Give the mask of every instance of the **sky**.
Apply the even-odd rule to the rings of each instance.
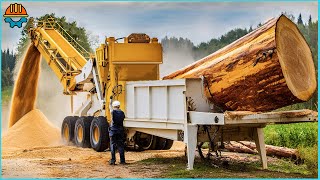
[[[105,38],[110,36],[117,37],[123,37],[135,32],[145,33],[152,37],[156,37],[159,39],[169,36],[188,38],[196,45],[202,42],[206,42],[213,38],[217,38],[229,31],[235,28],[244,28],[255,27],[260,23],[266,22],[270,18],[279,16],[284,11],[297,17],[301,12],[304,22],[307,22],[310,14],[315,22],[318,18],[318,1],[310,2],[268,2],[180,2],[80,2],[22,2],[30,17],[37,17],[46,14],[54,13],[58,16],[65,16],[68,21],[77,21],[78,25],[83,27],[93,36],[98,37],[99,43],[104,43]],[[2,25],[2,49],[9,48],[15,50],[22,30],[16,27],[12,29],[3,20]],[[9,2],[2,2],[2,15],[9,4]]]

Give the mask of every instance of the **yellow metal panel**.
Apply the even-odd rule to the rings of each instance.
[[[114,46],[114,51],[112,59],[112,62],[151,62],[162,63],[162,49],[161,44],[157,43],[115,43]]]
[[[126,112],[126,108],[125,104],[126,106],[125,95],[126,97],[125,86],[126,82],[124,81],[120,81],[118,82],[120,86],[121,84],[122,86],[122,93],[116,97],[117,99],[121,104],[120,108],[125,112]]]
[[[130,81],[149,80],[157,80],[158,78],[158,65],[156,64],[153,64],[149,65],[116,65],[116,68],[118,72],[118,79],[121,81]]]
[[[104,66],[106,65],[106,61],[104,60],[106,60],[105,53],[106,46],[103,44],[98,48],[96,50],[96,59],[98,63],[100,66]]]
[[[107,45],[103,44],[98,48],[96,50],[96,60],[98,72],[101,87],[101,91],[104,92],[106,87],[105,85],[107,82],[108,77],[109,73],[108,68],[109,68],[106,59],[107,54],[106,53],[106,46]]]
[[[107,41],[107,46],[105,49],[107,57],[103,57],[109,62],[105,70],[109,72],[105,74],[110,76],[103,76],[104,81],[107,82],[107,92],[105,96],[107,103],[109,103],[109,98],[112,94],[112,89],[118,85],[122,85],[122,93],[114,97],[117,101],[118,99],[121,103],[121,109],[125,110],[125,85],[126,81],[153,80],[159,80],[159,64],[162,63],[162,45],[154,41],[151,43],[115,43],[115,39],[113,37],[109,37],[106,41]],[[110,117],[109,109],[110,108],[106,107],[106,116]],[[110,81],[105,79],[109,77]],[[99,53],[99,55],[97,55],[101,58]],[[101,51],[101,49],[98,50]]]

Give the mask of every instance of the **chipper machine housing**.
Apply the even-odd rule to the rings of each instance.
[[[105,44],[101,44],[93,54],[87,51],[75,40],[53,19],[49,18],[45,21],[32,22],[33,27],[29,28],[29,35],[32,41],[63,85],[63,94],[71,96],[71,111],[70,116],[65,117],[61,127],[62,138],[67,142],[73,141],[79,147],[91,147],[97,151],[103,151],[109,147],[108,127],[110,114],[109,110],[110,96],[121,102],[121,108],[126,114],[124,125],[126,129],[126,146],[136,149],[170,149],[174,141],[182,141],[187,145],[188,168],[192,169],[197,145],[203,142],[210,142],[210,151],[216,151],[225,141],[236,140],[254,140],[258,147],[264,169],[267,168],[266,156],[263,133],[263,128],[269,123],[283,123],[316,121],[318,117],[309,111],[301,111],[258,113],[242,113],[240,117],[234,112],[220,112],[203,94],[203,79],[199,78],[168,80],[159,80],[159,66],[162,62],[162,47],[157,38],[151,38],[145,34],[135,33],[123,38],[117,39],[113,37],[106,38]],[[76,110],[72,98],[77,98],[78,94],[83,92],[87,94]]]

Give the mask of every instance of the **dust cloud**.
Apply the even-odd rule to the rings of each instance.
[[[163,51],[163,64],[160,64],[160,78],[162,78],[162,77],[178,70],[188,65],[189,65],[195,61],[194,56],[193,58],[193,53],[192,49],[187,46],[183,46],[179,45],[179,48],[177,45],[173,44],[169,44]]]
[[[39,79],[38,91],[37,104],[37,108],[42,111],[49,121],[51,121],[55,126],[60,127],[64,118],[69,115],[71,115],[70,100],[70,96],[64,95],[63,92],[63,87],[59,80],[47,63],[44,59],[42,59],[41,66],[41,71]]]

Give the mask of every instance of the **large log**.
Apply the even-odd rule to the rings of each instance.
[[[204,92],[206,96],[211,102],[225,110],[260,111],[268,111],[296,103],[306,101],[310,99],[316,88],[316,80],[315,69],[310,48],[295,24],[282,14],[279,18],[269,20],[264,25],[229,45],[198,61],[163,78],[164,79],[196,78],[203,77],[204,81]]]

